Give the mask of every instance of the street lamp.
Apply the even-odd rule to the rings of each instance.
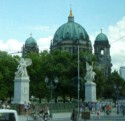
[[[77,89],[78,93],[78,115],[79,117],[79,113],[80,107],[79,108],[80,102],[80,95],[79,97],[80,93],[80,79],[79,81],[80,77],[79,79],[80,75],[79,62],[79,40],[78,42],[78,86],[77,84],[78,88],[77,87],[78,91]]]
[[[114,87],[116,94],[116,101],[118,104],[119,95],[121,87],[121,86],[114,85]]]
[[[49,79],[46,75],[45,80],[45,84],[46,82],[47,86],[50,90],[51,101],[50,102],[50,116],[52,120],[52,89],[53,91],[56,87],[57,82],[58,84],[58,78],[56,76],[54,80],[49,80]]]

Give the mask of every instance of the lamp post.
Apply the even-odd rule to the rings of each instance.
[[[54,80],[49,80],[49,78],[47,77],[45,77],[45,82],[47,85],[47,86],[50,90],[50,97],[51,97],[50,101],[51,99],[50,104],[50,115],[52,121],[52,89],[53,91],[56,87],[57,82],[58,84],[58,79],[59,78],[55,77]]]
[[[79,79],[80,75],[79,62],[79,40],[78,43],[78,86],[77,84],[78,88],[77,86],[78,91],[77,89],[78,93],[78,117],[79,115],[80,106],[79,108],[80,101],[80,80]]]
[[[116,94],[116,103],[118,103],[119,95],[121,87],[121,86],[114,85],[114,87]]]

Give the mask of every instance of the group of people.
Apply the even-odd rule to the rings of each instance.
[[[118,103],[116,104],[117,114],[118,114],[122,113],[124,117],[125,113],[125,104],[123,103]]]
[[[34,119],[35,119],[39,117],[43,119],[45,121],[46,121],[50,118],[50,114],[49,107],[46,105],[44,105],[41,109],[37,110],[36,108],[33,104],[24,102],[24,109],[25,115],[29,115]]]
[[[41,119],[42,117],[44,121],[47,121],[50,117],[50,113],[49,108],[46,104],[39,112]]]
[[[5,102],[2,103],[1,108],[4,109],[10,109],[11,107],[9,103],[5,101]]]
[[[119,102],[117,102],[116,105],[111,102],[94,102],[96,103],[92,102],[87,102],[89,103],[81,103],[80,108],[80,115],[78,115],[78,107],[76,106],[73,110],[71,114],[71,120],[74,121],[78,121],[78,117],[83,113],[86,112],[95,113],[97,116],[97,118],[100,118],[102,112],[104,115],[110,115],[110,114],[112,111],[112,107],[116,108],[116,113],[119,114],[123,114],[121,115],[125,116],[125,103],[121,102],[123,103]]]
[[[85,112],[95,113],[96,114],[98,119],[100,119],[101,112],[102,113],[109,115],[111,112],[111,105],[107,103],[103,102],[98,102],[92,103],[94,102],[89,102],[87,103],[81,103],[80,108],[80,114],[78,114],[78,107],[76,106],[73,110],[71,116],[71,120],[76,121],[78,121],[78,118],[81,114],[81,118],[83,113],[84,115],[84,111]]]

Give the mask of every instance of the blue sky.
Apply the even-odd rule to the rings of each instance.
[[[49,49],[50,41],[53,37],[54,34],[58,28],[59,27],[63,24],[67,22],[70,8],[71,6],[73,13],[76,22],[83,26],[89,35],[92,42],[93,44],[95,39],[95,38],[100,32],[101,27],[103,29],[103,33],[107,35],[111,44],[111,52],[113,67],[114,69],[118,69],[120,65],[121,66],[125,66],[125,51],[124,47],[125,43],[125,39],[124,37],[118,41],[113,43],[112,42],[117,40],[123,36],[125,35],[125,0],[70,0],[0,0],[0,49],[3,50],[7,51],[11,53],[12,52],[20,51],[22,46],[27,38],[30,37],[30,33],[32,33],[32,35],[36,40],[37,41],[39,46],[40,46],[40,50],[47,49]]]

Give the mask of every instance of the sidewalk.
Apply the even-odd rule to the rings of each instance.
[[[70,119],[71,113],[72,112],[66,112],[64,113],[53,113],[53,119],[57,119],[55,120],[60,119],[61,119],[65,118]],[[27,121],[27,116],[21,115],[19,115],[19,121]]]
[[[71,114],[71,112],[64,112],[62,113],[53,113],[53,120],[58,121],[60,120],[61,121],[64,119],[65,121],[70,120]],[[125,116],[123,116],[120,114],[116,114],[116,112],[113,112],[109,115],[107,115],[103,113],[101,113],[100,118],[101,119],[103,120],[106,119],[104,120],[109,119],[122,119],[122,121],[123,121],[123,118],[125,121]],[[21,115],[19,115],[19,121],[27,121],[27,116]],[[98,118],[97,119],[97,114],[95,113],[91,113],[91,121],[93,120],[97,120]]]
[[[53,118],[70,118],[71,116],[71,112],[65,112],[61,113],[53,113]]]
[[[105,114],[107,113],[101,112],[100,116],[102,119],[111,118],[111,119],[116,118],[121,118],[125,119],[125,116],[121,115],[123,114],[118,114],[114,111],[113,110],[110,114],[110,115]],[[71,115],[71,112],[65,112],[61,113],[53,113],[53,119],[60,119],[65,118],[70,119]],[[97,114],[95,113],[91,113],[90,115],[91,119],[97,119]],[[80,115],[80,117],[81,117],[81,116]]]

